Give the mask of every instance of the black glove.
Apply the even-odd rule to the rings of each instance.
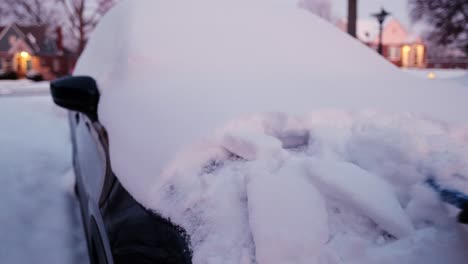
[[[458,221],[463,224],[468,224],[468,205],[465,205],[463,209],[459,214],[458,217]]]

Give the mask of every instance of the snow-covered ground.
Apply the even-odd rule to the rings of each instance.
[[[0,236],[0,263],[52,263],[56,264],[71,263],[87,263],[87,258],[84,237],[78,213],[78,205],[70,190],[70,175],[66,176],[71,168],[71,150],[66,112],[55,107],[49,96],[36,96],[34,97],[22,97],[0,98]],[[19,84],[12,82],[14,88],[25,83],[21,80]],[[8,88],[2,82],[1,88]],[[24,89],[30,89],[24,85]]]
[[[464,69],[407,69],[403,71],[405,71],[412,75],[432,81],[440,82],[440,81],[444,82],[449,81],[447,82],[452,82],[460,84],[468,88],[468,70]]]
[[[49,86],[48,82],[44,81],[40,82],[35,82],[25,79],[19,80],[0,80],[0,97],[10,96],[27,95],[47,94],[49,91]]]

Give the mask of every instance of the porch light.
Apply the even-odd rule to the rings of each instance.
[[[29,57],[30,56],[28,52],[24,51],[22,51],[21,53],[20,51],[20,56],[25,59]]]
[[[405,52],[406,53],[411,51],[411,47],[408,45],[404,45],[403,48],[403,52]]]

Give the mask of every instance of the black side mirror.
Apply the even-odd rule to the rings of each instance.
[[[75,76],[71,77],[65,77],[54,81],[50,83],[51,93],[55,104],[67,109],[80,112],[86,114],[93,120],[97,120],[97,109],[100,96],[96,81],[92,78],[87,76]]]

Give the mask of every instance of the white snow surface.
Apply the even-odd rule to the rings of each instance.
[[[13,94],[41,94],[48,93],[49,89],[49,82],[45,81],[38,82],[34,82],[30,80],[24,79],[19,80],[0,80],[0,97]]]
[[[71,180],[75,175],[63,176],[72,167],[70,134],[66,111],[54,105],[50,96],[40,96],[0,98],[0,226],[0,263],[18,263],[83,264],[88,263],[84,233],[79,213],[79,205],[75,197],[71,196],[69,190],[73,188]],[[11,87],[22,85],[12,82]]]
[[[142,204],[183,227],[189,234],[194,263],[291,264],[314,263],[430,263],[467,263],[466,236],[455,223],[454,216],[423,183],[428,175],[435,175],[446,185],[467,191],[467,167],[468,117],[467,90],[461,86],[422,80],[404,73],[364,46],[337,29],[286,0],[211,0],[189,1],[140,0],[123,2],[110,12],[97,28],[77,66],[75,74],[94,76],[102,93],[98,116],[109,133],[112,166],[122,184]]]
[[[388,184],[380,178],[375,176],[355,165],[351,163],[324,159],[310,159],[309,164],[310,173],[312,180],[326,195],[339,200],[344,204],[355,209],[360,210],[384,230],[398,238],[410,236],[413,232],[413,227],[408,216],[406,215],[398,201],[396,195]]]
[[[468,88],[468,70],[464,69],[406,69],[405,71],[413,75],[421,78],[428,79],[428,76],[431,72],[435,76],[435,80],[427,80],[430,81],[450,81],[458,83]]]

